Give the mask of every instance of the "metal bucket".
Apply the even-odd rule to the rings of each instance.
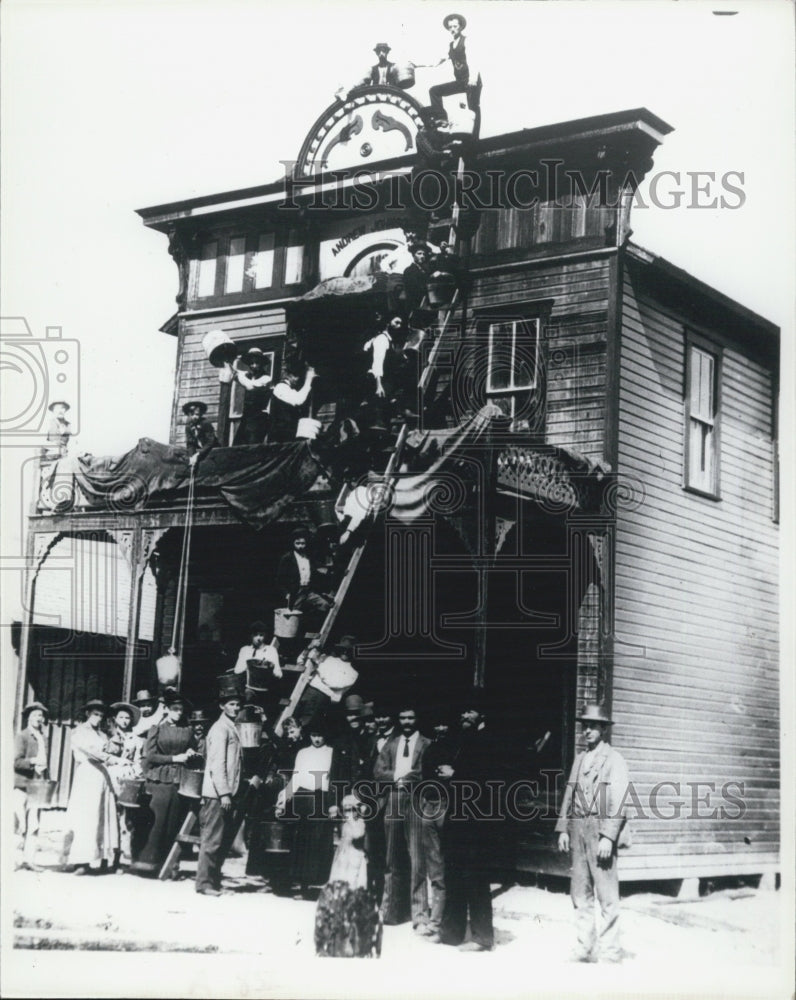
[[[142,806],[145,792],[145,781],[142,779],[132,779],[128,778],[120,780],[120,788],[118,796],[118,801],[120,805],[130,808],[137,808]]]
[[[178,790],[178,794],[191,798],[200,798],[201,796],[204,772],[199,770],[183,768]]]
[[[397,86],[403,89],[407,89],[413,86],[415,82],[415,70],[413,65],[409,64],[401,64],[399,63],[395,65],[395,71]]]
[[[289,829],[288,824],[278,821],[271,821],[262,823],[263,843],[263,848],[266,853],[289,853],[288,836]]]
[[[448,272],[436,272],[428,278],[427,288],[428,304],[437,307],[444,307],[450,304],[453,298],[456,288],[456,279],[454,275]]]
[[[276,637],[283,638],[294,638],[299,632],[302,616],[302,612],[285,608],[280,608],[274,610],[274,633]]]
[[[38,778],[28,779],[27,788],[27,795],[29,804],[33,806],[41,808],[49,806],[51,803],[58,783],[54,780]]]
[[[300,418],[298,422],[296,433],[296,438],[300,439],[315,440],[320,432],[322,425],[320,421],[314,418]]]
[[[159,683],[164,687],[177,686],[178,684],[181,672],[181,662],[179,658],[172,653],[167,653],[157,659],[156,664],[156,669]]]
[[[242,748],[259,748],[261,743],[262,725],[262,721],[249,721],[245,722],[236,722]]]
[[[234,361],[238,354],[238,349],[234,342],[221,330],[217,329],[208,332],[203,339],[202,345],[208,359],[213,367],[222,368],[225,363]]]

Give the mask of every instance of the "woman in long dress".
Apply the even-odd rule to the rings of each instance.
[[[75,874],[85,874],[92,870],[110,869],[114,866],[119,846],[119,830],[115,795],[107,766],[110,756],[106,750],[107,738],[101,727],[108,710],[101,700],[91,700],[84,707],[85,721],[72,731],[71,747],[76,766],[66,816],[65,864],[75,867]]]
[[[380,957],[382,934],[382,922],[376,897],[368,890],[368,873],[365,840],[366,829],[359,801],[355,795],[346,795],[342,801],[342,820],[337,838],[337,846],[328,881],[321,891],[316,909],[315,932],[316,954],[327,957]],[[337,808],[333,806],[331,812],[334,817]]]
[[[292,879],[298,884],[300,897],[306,897],[309,887],[323,885],[327,880],[333,853],[333,827],[328,815],[330,780],[334,751],[326,742],[326,726],[324,722],[316,722],[307,727],[311,745],[298,751],[293,774],[287,786],[278,794],[276,816],[284,815],[288,801],[292,802],[293,814],[296,820],[292,851]]]
[[[161,723],[149,731],[143,755],[146,790],[150,797],[151,823],[144,846],[129,868],[131,872],[141,875],[154,875],[158,873],[178,833],[187,811],[187,803],[178,794],[184,764],[195,756],[193,731],[184,720],[186,701],[175,693],[166,703],[166,717]]]

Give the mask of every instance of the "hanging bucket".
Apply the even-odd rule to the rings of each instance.
[[[285,608],[281,608],[274,611],[274,633],[276,637],[283,638],[294,638],[299,632],[302,616],[302,612]]]
[[[183,768],[178,790],[178,794],[185,797],[199,799],[201,795],[204,773],[204,771],[186,768]]]
[[[142,779],[131,779],[121,779],[118,797],[118,801],[120,805],[130,808],[137,808],[143,805],[143,801],[145,793],[145,781]]]
[[[244,722],[236,722],[236,726],[240,740],[241,747],[245,749],[259,748],[261,743],[262,725],[262,721],[248,721]]]
[[[397,86],[402,89],[407,89],[413,86],[415,82],[415,70],[413,65],[409,64],[395,64],[395,73]]]
[[[300,418],[298,422],[296,433],[296,438],[300,439],[315,440],[320,432],[322,425],[320,421],[314,418]]]
[[[48,779],[36,778],[28,780],[27,787],[27,793],[28,803],[32,806],[43,808],[51,804],[57,785],[57,781]]]
[[[279,821],[269,821],[262,824],[263,843],[265,852],[270,853],[289,853],[288,838],[288,825]]]
[[[428,280],[427,287],[427,293],[429,305],[440,308],[450,305],[456,289],[456,280],[454,275],[448,272],[438,272],[433,273]]]
[[[177,687],[178,685],[181,672],[181,662],[179,658],[172,653],[168,653],[157,659],[156,664],[157,675],[159,683],[164,687]]]
[[[203,339],[202,345],[208,359],[213,367],[222,368],[225,363],[234,361],[238,354],[238,347],[222,330],[215,329],[208,332]]]

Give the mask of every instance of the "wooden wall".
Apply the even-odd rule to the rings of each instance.
[[[544,439],[546,443],[574,449],[594,460],[604,458],[604,426],[606,379],[606,336],[610,287],[608,258],[604,256],[569,263],[553,262],[544,265],[476,276],[469,302],[470,311],[504,305],[510,310],[514,304],[552,300],[552,310],[542,330],[542,367],[545,398]]]
[[[220,388],[217,370],[210,365],[202,347],[202,340],[210,330],[221,329],[234,341],[275,336],[280,351],[286,328],[284,309],[276,307],[254,311],[206,316],[182,320],[180,325],[175,394],[172,416],[171,444],[184,445],[184,426],[185,418],[182,413],[182,405],[189,400],[201,400],[208,404],[207,418],[218,427]]]
[[[660,801],[685,800],[681,819],[649,819],[633,822],[635,845],[623,860],[623,876],[645,878],[763,871],[777,864],[779,795],[777,632],[777,525],[772,521],[771,375],[762,364],[729,343],[724,348],[721,419],[721,500],[713,500],[683,490],[684,321],[638,289],[638,279],[624,278],[618,449],[620,478],[636,487],[637,502],[619,505],[617,514],[615,654],[613,684],[614,743],[625,755],[644,808],[655,783],[665,780],[681,784],[679,797],[670,790]],[[695,781],[711,782],[720,790],[727,781],[743,783],[743,817],[694,818],[711,810],[705,805],[693,809]],[[718,791],[711,804],[739,813]]]

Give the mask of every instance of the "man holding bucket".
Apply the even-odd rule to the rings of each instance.
[[[14,770],[14,803],[15,825],[23,837],[23,869],[38,870],[35,859],[37,850],[39,825],[39,802],[31,794],[33,783],[43,783],[48,777],[48,744],[45,728],[48,709],[39,702],[32,702],[23,709],[23,728],[17,735],[15,741]]]
[[[272,644],[266,644],[266,624],[259,620],[252,623],[250,629],[251,643],[241,647],[232,675],[246,674],[246,702],[257,705],[265,711],[268,719],[274,722],[278,709],[280,696],[278,682],[283,675],[277,650]]]

